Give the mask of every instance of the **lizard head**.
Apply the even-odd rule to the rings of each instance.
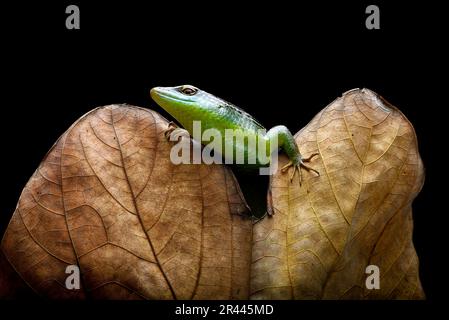
[[[207,114],[209,120],[215,119],[219,119],[226,114],[226,107],[229,103],[202,90],[190,85],[181,85],[183,86],[167,87],[154,87],[150,92],[152,99],[186,128],[189,132],[194,120],[200,121],[204,119],[204,115]]]

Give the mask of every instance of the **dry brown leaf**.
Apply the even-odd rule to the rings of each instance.
[[[418,274],[418,260],[412,241],[412,202],[421,188],[424,180],[424,170],[418,151],[414,129],[402,113],[371,91],[355,89],[346,93],[323,110],[302,130],[296,136],[296,140],[304,157],[318,151],[321,157],[316,157],[310,164],[322,174],[318,177],[311,173],[302,172],[305,180],[300,188],[297,176],[291,185],[286,175],[279,173],[273,177],[271,197],[275,215],[256,224],[253,230],[253,258],[251,274],[251,299],[419,299],[424,297]],[[365,284],[365,268],[369,265],[377,265],[380,270],[380,290],[367,290]],[[286,158],[282,156],[280,166],[286,163]]]
[[[168,299],[235,299],[248,298],[251,243],[251,221],[240,216],[246,208],[233,174],[227,167],[218,165],[172,165],[169,156],[171,145],[162,133],[167,127],[167,121],[155,112],[146,109],[124,105],[113,105],[95,109],[76,122],[55,144],[25,187],[2,241],[2,250],[10,265],[28,286],[38,294],[49,298]],[[65,288],[66,270],[67,265],[80,265],[82,290],[69,290]],[[3,287],[0,291],[4,296],[12,293]]]

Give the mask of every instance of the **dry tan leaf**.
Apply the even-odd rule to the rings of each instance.
[[[416,135],[412,126],[401,112],[370,90],[355,89],[346,93],[320,112],[295,138],[304,157],[318,151],[321,157],[315,157],[310,165],[321,172],[321,176],[302,172],[305,180],[300,187],[297,176],[291,185],[286,175],[278,174],[273,177],[271,195],[275,215],[256,224],[253,230],[253,255],[250,292],[253,299],[417,299],[425,298],[418,275],[418,260],[412,241],[412,217],[411,204],[422,186],[424,179],[423,165],[418,152]],[[369,265],[377,265],[380,270],[380,290],[367,290],[365,283],[366,279],[365,268]],[[283,156],[280,167],[287,161]]]
[[[218,165],[172,165],[169,156],[171,145],[162,134],[167,127],[167,121],[155,112],[146,109],[125,105],[112,105],[95,109],[78,120],[55,144],[25,187],[2,241],[2,250],[10,265],[30,288],[42,296],[53,298],[162,299],[239,299],[248,297],[251,243],[251,220],[239,216],[246,208],[233,174],[227,167]],[[67,265],[79,265],[81,274],[81,290],[68,290],[65,286]],[[5,295],[11,293],[2,288],[1,293]]]

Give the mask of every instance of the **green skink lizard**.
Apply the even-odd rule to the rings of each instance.
[[[284,126],[280,125],[274,127],[267,132],[261,131],[265,128],[260,124],[250,115],[234,105],[197,88],[189,85],[172,87],[156,87],[151,90],[151,97],[165,110],[179,122],[190,135],[192,135],[193,127],[193,121],[201,121],[201,136],[203,136],[203,132],[208,129],[214,129],[219,131],[222,137],[222,142],[223,148],[231,148],[235,151],[242,151],[244,155],[246,164],[250,155],[256,154],[257,161],[255,165],[257,167],[265,166],[258,159],[256,150],[252,150],[247,143],[238,142],[234,140],[225,139],[225,129],[241,129],[245,136],[251,136],[257,141],[261,141],[266,144],[265,150],[270,151],[274,141],[277,140],[277,146],[283,149],[290,161],[280,170],[283,172],[287,171],[291,166],[293,170],[290,176],[290,181],[292,181],[296,172],[298,171],[301,184],[302,177],[300,168],[303,167],[308,171],[312,171],[319,175],[319,172],[305,165],[305,162],[309,162],[317,153],[312,154],[307,158],[303,158],[293,137],[289,130]],[[169,127],[168,132],[173,131],[174,127]]]

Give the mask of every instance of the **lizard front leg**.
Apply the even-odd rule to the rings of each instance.
[[[312,158],[320,154],[314,153],[307,158],[303,158],[301,154],[295,141],[293,136],[287,127],[281,125],[272,128],[267,132],[266,136],[270,142],[270,144],[274,143],[275,139],[277,138],[278,147],[281,147],[287,155],[289,159],[289,161],[286,165],[281,168],[281,172],[284,173],[292,166],[293,170],[290,176],[290,180],[292,183],[295,173],[298,172],[299,174],[299,181],[301,186],[302,178],[301,167],[309,171],[315,172],[318,176],[320,175],[318,171],[310,167],[305,164],[306,162],[310,162]]]
[[[184,139],[184,138],[189,139],[190,139],[190,135],[188,131],[182,128],[179,128],[174,122],[170,121],[167,128],[164,132],[165,138],[169,141],[179,141],[179,138]]]

